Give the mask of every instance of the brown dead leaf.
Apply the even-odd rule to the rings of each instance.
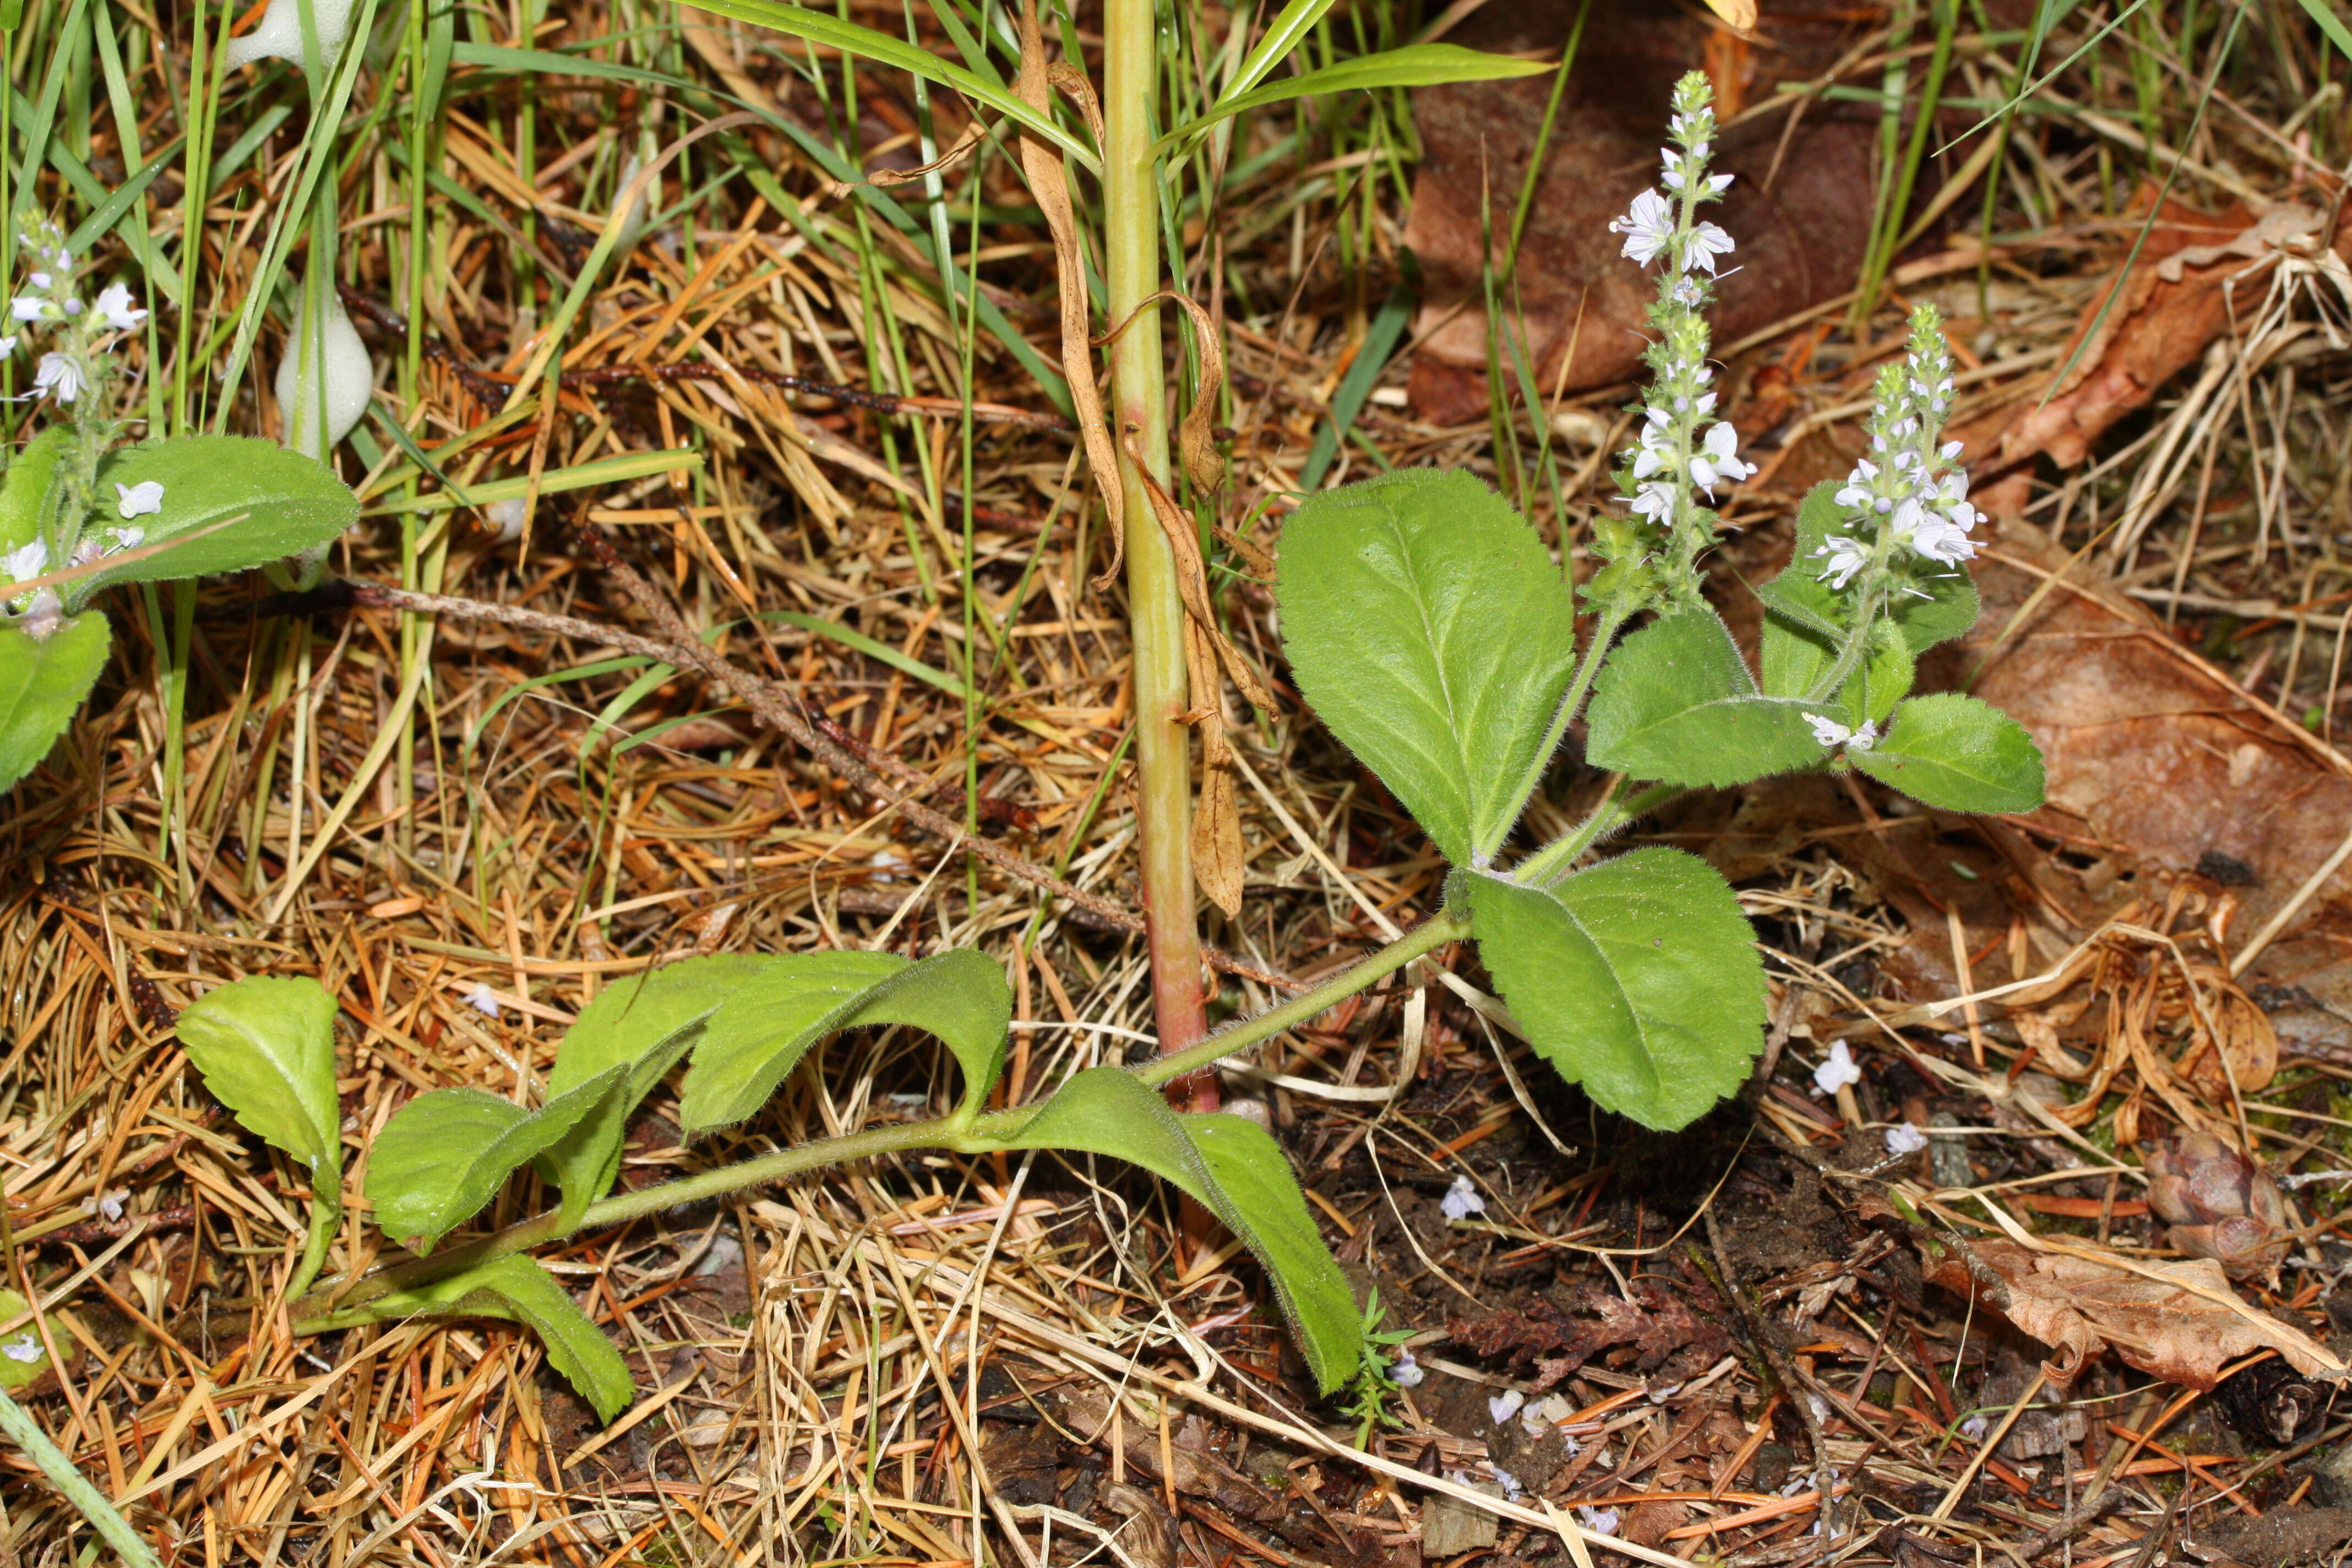
[[[2246,260],[2231,248],[2254,225],[2255,218],[2242,204],[2214,215],[2168,199],[2163,205],[2129,272],[2103,282],[2085,307],[2060,365],[2073,364],[2045,397],[2011,405],[2019,412],[2000,436],[1995,461],[2005,468],[2042,453],[2067,468],[2083,462],[2093,442],[2119,418],[2147,403],[2167,381],[2200,358],[2210,342],[2228,328],[2230,300],[2225,287],[2246,269]],[[2144,220],[2149,192],[2144,189],[2132,225]]]
[[[1655,176],[1673,82],[1721,31],[1703,17],[1663,5],[1622,4],[1591,8],[1521,241],[1511,314],[1523,317],[1537,384],[1579,391],[1623,380],[1636,373],[1654,286],[1605,226]],[[1414,410],[1433,424],[1458,424],[1485,413],[1488,333],[1480,300],[1482,195],[1490,200],[1497,264],[1553,84],[1549,73],[1514,81],[1422,89],[1413,99],[1424,150],[1404,238],[1427,279],[1410,394]],[[1729,128],[1719,138],[1717,167],[1737,178],[1716,218],[1738,240],[1713,318],[1717,342],[1727,342],[1850,288],[1867,243],[1875,110],[1811,100],[1794,118],[1776,111]],[[1727,104],[1827,68],[1848,38],[1852,12],[1841,0],[1772,0],[1755,22],[1769,46],[1708,57],[1738,75],[1716,86]],[[1524,0],[1481,10],[1448,38],[1483,50],[1555,51],[1562,47],[1580,11],[1576,0]]]
[[[2092,1358],[2109,1347],[2127,1364],[2168,1382],[2200,1389],[2212,1389],[2224,1364],[2262,1350],[2273,1350],[2305,1375],[2345,1373],[2344,1364],[2310,1335],[2238,1302],[2219,1264],[2208,1258],[2126,1266],[2074,1252],[2038,1251],[2018,1243],[1994,1241],[1971,1244],[1969,1258],[1947,1248],[1931,1249],[1926,1260],[1928,1280],[1973,1298],[2053,1351],[2044,1366],[2053,1383],[2067,1386]]]
[[[2177,877],[2227,864],[2240,901],[2238,931],[2259,931],[2340,844],[2352,816],[2352,768],[2315,737],[2176,643],[2145,609],[2120,595],[2077,584],[2095,573],[2080,563],[2050,591],[2040,592],[2070,560],[2014,522],[1978,563],[1975,575],[1986,606],[1979,625],[1943,668],[1923,672],[1923,684],[1968,690],[2011,714],[2034,735],[2049,775],[2046,805],[2022,820],[2063,843],[2106,857],[2111,871],[2156,871]],[[2352,868],[2326,880],[2301,917],[2312,921],[2352,896]]]

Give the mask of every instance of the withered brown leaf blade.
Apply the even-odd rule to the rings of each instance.
[[[2343,1374],[2347,1369],[2326,1347],[2298,1329],[2234,1302],[2220,1264],[2203,1258],[2123,1267],[2071,1252],[2039,1251],[2013,1242],[1972,1243],[1966,1258],[1949,1247],[1934,1248],[1926,1258],[1927,1279],[1973,1299],[2053,1350],[2045,1367],[2053,1382],[2064,1386],[2102,1350],[2111,1349],[2127,1364],[2166,1381],[2202,1390],[2216,1386],[2221,1367],[2262,1350],[2273,1350],[2305,1375]]]

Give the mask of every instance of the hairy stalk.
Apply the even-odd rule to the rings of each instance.
[[[850,1161],[924,1148],[948,1148],[962,1152],[992,1152],[1043,1103],[1034,1103],[975,1119],[963,1115],[866,1129],[610,1197],[589,1206],[576,1225],[565,1226],[558,1211],[549,1211],[469,1243],[402,1263],[339,1288],[335,1281],[289,1309],[298,1332],[318,1332],[370,1320],[353,1310],[394,1293],[410,1290],[481,1264],[585,1230],[601,1228]],[[1230,1026],[1214,1036],[1133,1070],[1147,1086],[1160,1087],[1304,1022],[1446,942],[1465,939],[1472,933],[1466,911],[1442,910],[1327,983],[1287,1003]]]
[[[1190,735],[1181,717],[1191,706],[1183,645],[1186,630],[1172,549],[1157,526],[1150,485],[1168,488],[1170,474],[1161,342],[1157,309],[1143,304],[1160,290],[1159,164],[1153,147],[1157,72],[1154,0],[1108,0],[1104,14],[1104,122],[1105,264],[1108,319],[1123,327],[1112,352],[1115,443],[1127,516],[1126,566],[1132,647],[1140,873],[1157,1032],[1165,1051],[1182,1051],[1205,1034],[1206,1019],[1190,843],[1191,792]],[[1193,1110],[1214,1108],[1215,1080],[1202,1078],[1174,1096]]]
[[[285,1293],[289,1300],[308,1292],[318,1275],[341,1225],[342,1206],[339,1186],[331,1183],[315,1186],[310,1209],[310,1227],[305,1249],[289,1280]]]
[[[1628,616],[1622,608],[1611,605],[1604,606],[1581,660],[1525,774],[1515,792],[1516,804],[1508,816],[1515,823],[1542,778],[1563,739],[1580,710],[1595,675]],[[1477,846],[1480,856],[1491,856],[1500,845]]]
[[[1624,781],[1621,779],[1606,799],[1576,829],[1539,849],[1514,869],[1515,879],[1532,885],[1548,885],[1559,879],[1591,845],[1687,792],[1685,786],[1663,784],[1651,784],[1628,796],[1622,794]]]
[[[158,1560],[144,1541],[112,1506],[104,1493],[85,1478],[26,1411],[5,1394],[0,1392],[0,1431],[31,1458],[66,1499],[94,1528],[128,1568],[158,1568]]]

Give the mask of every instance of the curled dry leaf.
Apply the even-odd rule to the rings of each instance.
[[[1948,1246],[1925,1243],[1927,1280],[1967,1295],[2053,1349],[2045,1368],[2053,1383],[2067,1386],[2092,1358],[2109,1347],[2129,1365],[2168,1382],[2204,1390],[2215,1387],[2222,1366],[2259,1351],[2273,1350],[2305,1375],[2346,1375],[2347,1368],[2326,1347],[2296,1328],[2257,1311],[2234,1297],[2220,1265],[2208,1258],[2159,1265],[2108,1261],[2080,1251],[2041,1251],[2013,1242],[1973,1243],[1965,1256]]]
[[[2148,1205],[2170,1227],[2167,1241],[2190,1257],[2215,1260],[2235,1279],[2273,1274],[2288,1251],[2294,1222],[2285,1199],[2270,1174],[2249,1157],[2212,1132],[2191,1131],[2140,1146],[2149,1178]]]

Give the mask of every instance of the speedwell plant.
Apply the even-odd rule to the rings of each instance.
[[[241,571],[324,546],[358,517],[354,495],[322,463],[257,438],[201,434],[119,446],[124,426],[111,415],[121,345],[149,315],[121,281],[109,282],[85,300],[89,278],[58,223],[34,213],[17,220],[23,255],[19,290],[9,300],[8,335],[0,338],[0,359],[25,353],[35,363],[28,399],[47,420],[0,479],[0,791],[14,784],[41,761],[87,697],[106,660],[111,634],[106,617],[89,603],[102,587]]]
[[[566,1034],[541,1104],[530,1108],[466,1087],[411,1100],[375,1138],[366,1194],[376,1224],[412,1258],[365,1278],[340,1279],[295,1303],[296,1325],[312,1331],[407,1316],[492,1315],[524,1321],[542,1334],[551,1359],[609,1417],[633,1396],[620,1354],[529,1249],[606,1225],[859,1157],[921,1148],[1113,1155],[1155,1172],[1220,1218],[1260,1261],[1315,1380],[1327,1394],[1367,1366],[1368,1340],[1389,1339],[1356,1307],[1286,1159],[1262,1127],[1227,1113],[1178,1114],[1162,1086],[1297,1025],[1443,944],[1474,938],[1513,1016],[1561,1074],[1599,1104],[1655,1129],[1689,1123],[1741,1081],[1767,1009],[1752,933],[1729,887],[1700,858],[1661,847],[1597,859],[1595,849],[1666,798],[1698,786],[1735,785],[1780,772],[1857,769],[1936,809],[1989,813],[2036,805],[2042,770],[2031,739],[2013,721],[1975,699],[1909,695],[1916,656],[1972,625],[1973,512],[1941,426],[1951,405],[1950,370],[1938,323],[1923,310],[1902,363],[1878,381],[1868,452],[1844,481],[1806,497],[1796,555],[1766,600],[1760,674],[1700,594],[1717,493],[1752,473],[1718,414],[1705,312],[1734,237],[1701,216],[1728,177],[1708,173],[1714,128],[1704,77],[1679,84],[1661,190],[1645,191],[1619,223],[1626,255],[1657,269],[1653,377],[1620,475],[1624,514],[1595,525],[1580,651],[1578,594],[1534,529],[1475,479],[1422,471],[1388,476],[1303,503],[1285,527],[1277,585],[1282,636],[1301,692],[1410,811],[1453,867],[1442,910],[1401,939],[1294,1001],[1133,1068],[1087,1068],[1046,1100],[987,1110],[1006,1057],[1013,999],[995,961],[968,949],[916,962],[882,952],[696,957],[614,986]],[[677,1119],[689,1137],[753,1117],[810,1049],[844,1028],[904,1024],[937,1036],[961,1069],[961,1100],[938,1120],[875,1126],[632,1193],[612,1194],[632,1110],[683,1061]],[[332,1000],[313,981],[249,978],[192,1006],[179,1031],[192,1059],[250,1128],[307,1166],[319,1206],[289,1294],[300,1296],[340,1224],[341,1116],[335,1091]],[[1588,763],[1621,776],[1580,826],[1551,844],[1513,855],[1522,809],[1581,716]],[[529,1165],[558,1195],[555,1207],[492,1234],[444,1245]],[[1355,1407],[1368,1423],[1409,1369],[1370,1346],[1371,1386]]]

